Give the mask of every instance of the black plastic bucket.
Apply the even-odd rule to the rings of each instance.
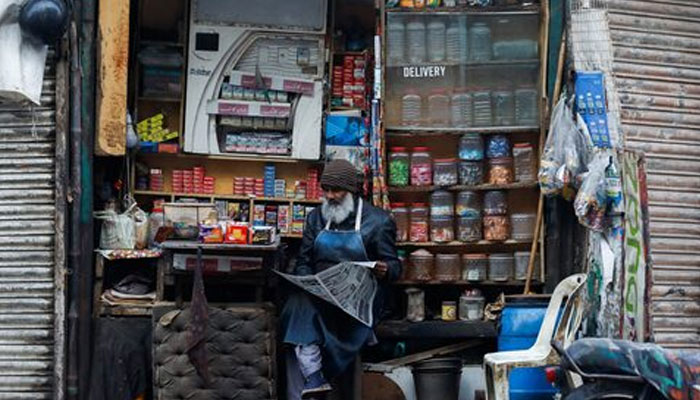
[[[459,396],[459,389],[462,370],[462,360],[458,358],[436,358],[417,363],[413,367],[413,374],[415,387],[417,396],[417,400],[458,400]]]

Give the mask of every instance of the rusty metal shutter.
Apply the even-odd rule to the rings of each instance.
[[[651,291],[651,329],[654,340],[665,346],[680,349],[700,348],[700,48],[700,2],[693,0],[608,0],[609,23],[614,50],[615,81],[621,104],[622,131],[627,148],[645,153],[648,184],[653,275]]]
[[[54,58],[50,57],[47,65],[40,106],[0,103],[0,399],[54,399],[55,371],[63,368],[54,362],[56,353],[63,350],[63,346],[56,343],[56,331],[61,331],[62,311],[56,312],[55,307],[62,306],[62,297],[56,302],[56,285],[57,269],[64,266],[56,264],[56,197],[55,193],[56,153],[56,71]]]

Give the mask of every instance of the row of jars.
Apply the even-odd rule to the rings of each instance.
[[[440,315],[440,319],[444,321],[467,320],[482,320],[484,315],[485,298],[479,289],[467,289],[460,297],[458,302],[447,300],[442,302]],[[425,306],[425,292],[417,288],[406,288],[407,301],[406,320],[413,322],[419,322],[425,320],[426,315]]]
[[[481,282],[487,281],[504,282],[513,280],[522,281],[526,280],[531,252],[521,251],[513,253],[467,254],[433,254],[426,250],[422,249],[411,253],[404,264],[402,280],[411,281],[438,281],[451,282],[458,281]],[[539,256],[536,255],[532,280],[539,280]]]
[[[452,127],[457,128],[503,126],[537,126],[539,117],[538,110],[538,94],[536,89],[530,88],[522,88],[514,90],[482,90],[468,91],[464,89],[458,89],[451,94],[445,89],[435,89],[426,96],[422,96],[418,90],[410,89],[401,98],[401,125],[411,126],[426,125],[436,127]]]
[[[389,155],[389,185],[399,187],[411,185],[416,186],[449,186],[458,184],[474,186],[486,182],[490,184],[506,184],[516,182],[533,182],[537,179],[535,167],[536,161],[533,146],[529,143],[518,143],[513,146],[505,135],[491,135],[485,141],[481,134],[467,134],[460,137],[459,154],[460,161],[453,159],[432,159],[429,148],[425,147],[415,147],[410,154],[405,147],[391,147]],[[488,168],[484,172],[484,163]]]

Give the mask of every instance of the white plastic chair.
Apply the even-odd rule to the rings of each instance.
[[[484,359],[484,370],[486,382],[488,400],[509,400],[509,374],[514,368],[529,367],[542,367],[559,363],[559,356],[551,345],[553,339],[563,344],[564,348],[568,347],[573,341],[583,318],[581,293],[586,281],[586,274],[576,274],[565,279],[558,284],[552,295],[541,327],[534,345],[527,350],[507,351],[487,354]],[[562,313],[555,335],[555,327],[561,306],[565,298],[568,299]]]

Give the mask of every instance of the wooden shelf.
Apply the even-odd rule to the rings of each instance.
[[[415,127],[393,126],[386,127],[387,136],[392,137],[434,136],[452,135],[466,133],[498,134],[515,133],[535,133],[539,134],[540,126],[506,126],[484,127],[468,127],[464,128],[458,127]]]
[[[267,156],[255,154],[220,154],[216,155],[204,154],[182,153],[172,154],[174,153],[137,153],[137,157],[154,158],[188,159],[195,160],[214,160],[237,161],[262,162],[291,163],[305,162],[312,163],[318,163],[321,161],[315,160],[303,160],[293,159],[287,156]]]
[[[283,238],[300,239],[303,238],[303,234],[293,234],[290,233],[286,234],[281,234],[279,235]]]
[[[280,247],[279,239],[276,243],[269,245],[241,244],[211,243],[201,243],[197,241],[173,240],[168,240],[162,243],[162,248],[166,250],[195,250],[199,249],[208,250],[227,250],[250,251],[261,251],[272,252],[277,251]]]
[[[233,200],[247,201],[251,200],[255,202],[270,202],[289,203],[312,204],[321,204],[322,200],[306,199],[284,198],[274,198],[250,196],[246,195],[220,194],[209,194],[187,193],[179,193],[160,191],[135,190],[133,195],[146,196],[180,197],[186,197],[210,199]]]
[[[449,67],[462,66],[466,68],[490,67],[499,66],[506,66],[529,65],[539,64],[541,59],[513,59],[511,60],[498,60],[476,61],[459,62],[455,61],[427,62],[414,63],[408,62],[402,62],[386,66],[387,69],[396,68],[400,68],[418,66],[445,66]]]
[[[519,182],[517,183],[498,185],[486,184],[473,186],[463,185],[448,186],[446,187],[431,185],[433,186],[412,186],[400,187],[390,186],[388,189],[390,193],[409,193],[432,192],[439,189],[454,191],[472,190],[473,191],[504,190],[527,189],[532,189],[540,187],[537,182]]]
[[[445,339],[462,339],[485,338],[493,338],[497,336],[496,328],[494,322],[484,321],[443,321],[439,320],[416,322],[411,322],[403,320],[390,320],[379,323],[375,330],[378,337],[385,338],[420,339],[424,338]]]
[[[156,96],[140,96],[136,99],[139,101],[159,102],[166,103],[178,103],[182,102],[182,99],[180,98],[160,97]]]
[[[469,243],[456,241],[443,243],[433,242],[399,242],[395,244],[400,247],[482,247],[491,246],[514,245],[532,244],[532,241],[516,240],[509,240],[501,242],[489,241],[483,240],[481,241]]]
[[[525,281],[468,281],[461,280],[455,281],[440,281],[436,280],[424,281],[416,281],[404,280],[402,281],[397,281],[392,283],[393,285],[402,286],[479,286],[514,287],[521,287],[525,285]],[[530,284],[535,285],[540,283],[534,281]]]
[[[503,16],[510,15],[525,15],[538,14],[540,11],[540,4],[532,4],[534,5],[494,6],[482,7],[470,6],[440,7],[427,7],[419,9],[413,8],[389,8],[385,11],[390,14],[394,13],[399,14],[447,14]]]

